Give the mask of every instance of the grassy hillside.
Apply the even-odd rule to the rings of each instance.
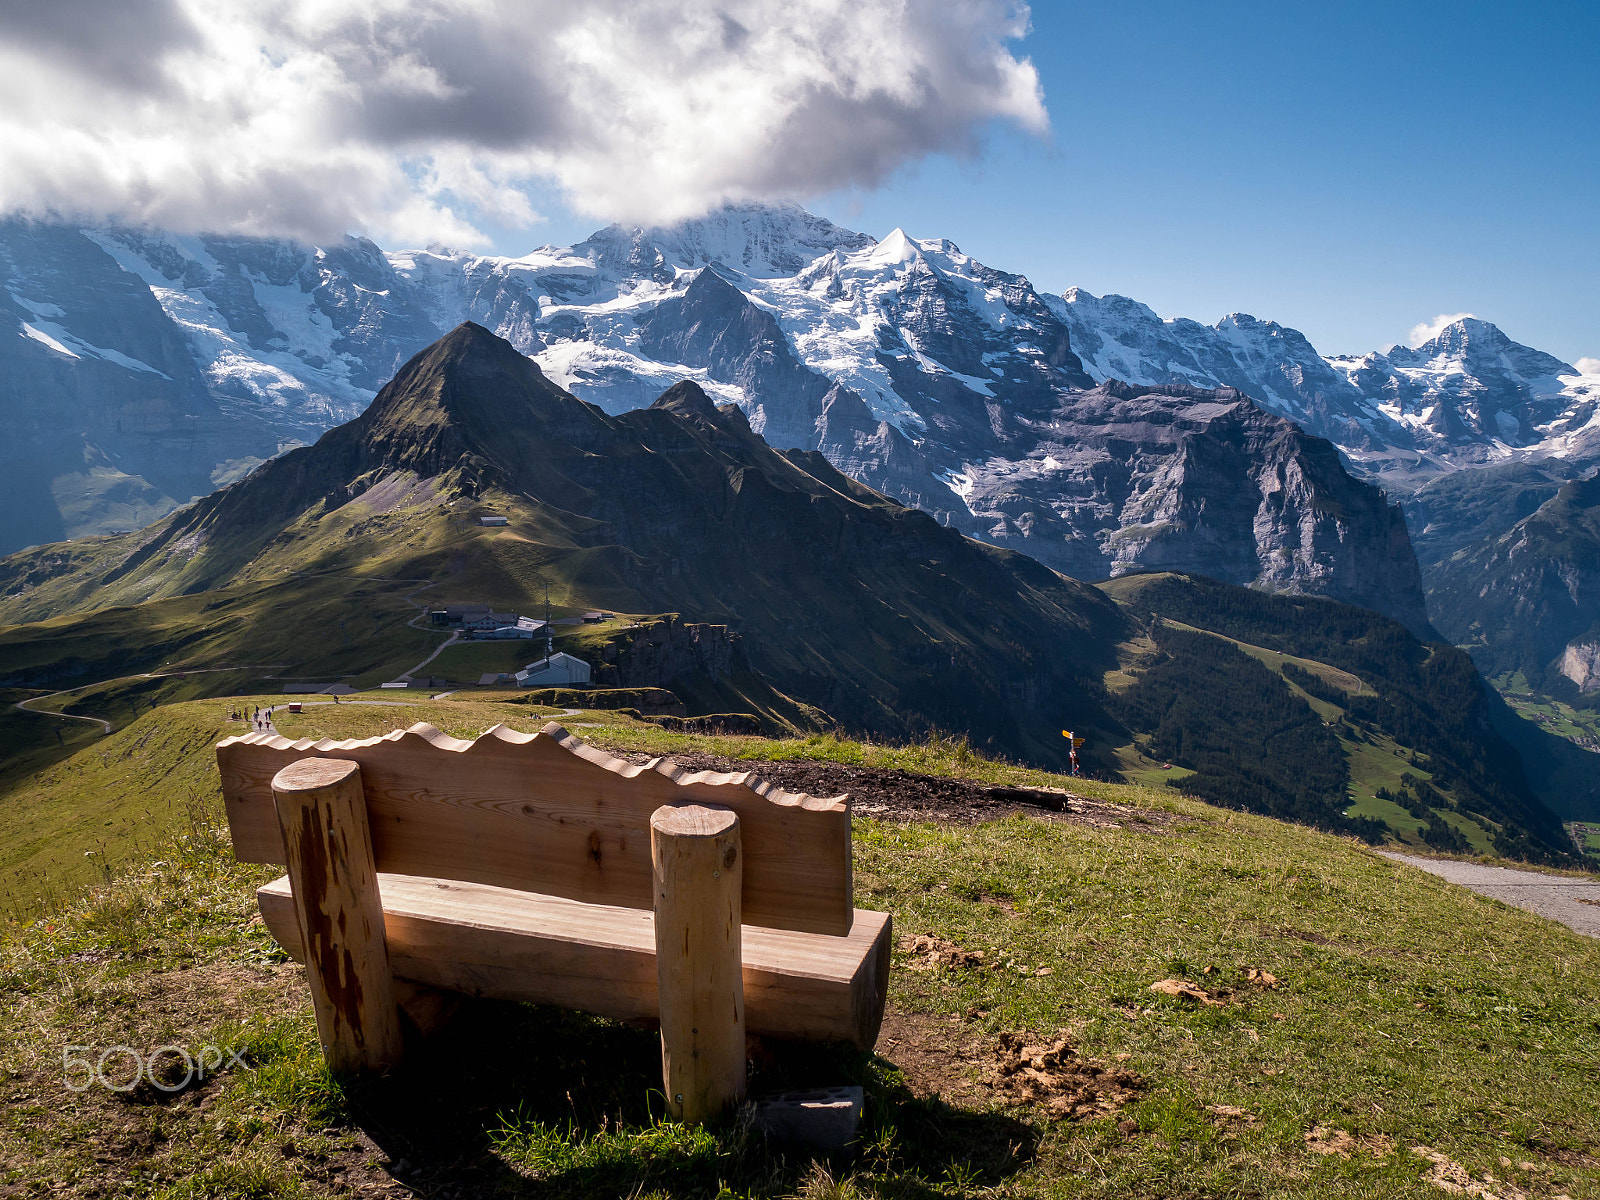
[[[1376,728],[1358,729],[1347,720],[1347,710],[1336,702],[1341,696],[1369,696],[1377,693],[1356,676],[1325,663],[1272,650],[1221,635],[1214,635],[1276,673],[1288,695],[1296,698],[1327,725],[1337,743],[1337,750],[1321,759],[1318,766],[1344,759],[1343,801],[1329,797],[1347,817],[1383,822],[1382,839],[1412,849],[1448,849],[1492,856],[1496,853],[1491,840],[1495,827],[1464,816],[1451,807],[1421,816],[1391,799],[1409,787],[1405,780],[1409,775],[1437,787],[1435,777],[1422,764],[1427,761]],[[1130,773],[1134,782],[1163,784],[1169,778],[1182,785],[1194,772],[1177,770],[1155,773],[1135,767]],[[1435,843],[1441,840],[1436,828],[1442,822],[1458,832],[1462,840],[1441,848],[1428,841],[1431,827]],[[1163,617],[1164,626],[1196,632],[1195,628]],[[1458,805],[1448,788],[1437,788],[1452,806]],[[1152,642],[1132,649],[1146,654],[1156,645]],[[1137,661],[1138,653],[1129,656],[1130,661]]]
[[[0,1076],[7,1084],[0,1134],[0,1189],[162,1197],[381,1194],[398,1179],[416,1194],[478,1196],[861,1196],[1438,1196],[1441,1181],[1504,1195],[1600,1197],[1600,1115],[1591,1098],[1600,1059],[1600,944],[1373,855],[1357,843],[1150,789],[1070,781],[1093,815],[1024,812],[980,823],[857,819],[857,903],[893,912],[900,935],[931,935],[936,952],[897,950],[884,1037],[870,1060],[842,1052],[761,1053],[755,1085],[863,1082],[869,1111],[860,1152],[826,1161],[773,1153],[731,1125],[693,1131],[657,1121],[648,1102],[660,1068],[653,1034],[516,1004],[476,1006],[390,1080],[360,1087],[329,1078],[320,1064],[302,978],[251,919],[251,889],[272,870],[234,864],[219,833],[208,741],[223,727],[215,700],[161,706],[6,795],[32,794],[101,821],[150,822],[174,795],[186,811],[98,887],[59,904],[48,921],[9,927],[0,946]],[[907,770],[1022,785],[1069,781],[992,762],[947,739],[899,749],[819,736],[791,741],[686,737],[599,712],[568,720],[611,747]],[[168,1099],[146,1085],[128,1095],[64,1089],[61,1046],[167,1045],[236,1047],[243,1061]],[[285,734],[365,735],[423,716],[460,735],[500,719],[530,729],[542,720],[524,705],[442,700],[401,710],[340,704],[281,718]],[[1045,1047],[1064,1036],[1046,1086],[1027,1102],[996,1073],[1016,1032]],[[1164,978],[1194,983],[1215,1005],[1150,992]],[[959,967],[942,947],[983,952],[985,967]]]
[[[1438,643],[1424,644],[1398,624],[1365,610],[1311,598],[1268,595],[1196,577],[1156,574],[1124,577],[1099,586],[1128,610],[1141,634],[1119,646],[1119,666],[1105,677],[1113,708],[1134,736],[1130,751],[1197,772],[1182,786],[1215,802],[1360,835],[1458,853],[1494,853],[1537,861],[1569,860],[1573,846],[1560,821],[1595,815],[1593,785],[1567,786],[1584,752],[1551,736],[1511,715],[1461,651]]]

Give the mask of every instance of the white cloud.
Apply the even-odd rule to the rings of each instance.
[[[1572,364],[1581,374],[1590,375],[1600,375],[1600,358],[1592,357],[1580,357]]]
[[[1440,314],[1431,322],[1419,323],[1409,331],[1408,340],[1410,347],[1414,349],[1435,338],[1449,325],[1463,319],[1471,318],[1476,315],[1467,311],[1453,314]]]
[[[574,209],[599,218],[662,222],[700,213],[726,200],[800,198],[852,185],[872,186],[921,155],[976,150],[987,126],[1000,120],[1043,135],[1049,123],[1035,69],[1010,46],[1027,32],[1027,7],[1001,0],[505,0],[56,0],[0,8],[0,211],[82,213],[177,228],[298,235],[319,241],[353,229],[396,241],[475,241],[474,219],[521,226],[537,219],[527,194],[554,187]]]

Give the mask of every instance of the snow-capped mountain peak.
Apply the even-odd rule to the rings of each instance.
[[[596,233],[583,245],[599,247],[627,245],[630,249],[647,246],[657,249],[664,264],[679,270],[693,270],[716,263],[756,279],[791,277],[818,258],[838,249],[854,250],[874,244],[870,236],[846,230],[793,204],[731,204],[706,215],[663,227],[635,228],[614,225]]]
[[[1375,399],[1385,420],[1410,432],[1421,455],[1417,463],[1431,462],[1434,470],[1513,457],[1566,456],[1600,441],[1599,378],[1586,376],[1556,357],[1515,342],[1494,324],[1468,315],[1443,326],[1432,338],[1415,347],[1395,346],[1358,357],[1340,356],[1328,360],[1357,390]]]

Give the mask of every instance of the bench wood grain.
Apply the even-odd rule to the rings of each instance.
[[[391,968],[399,979],[476,996],[557,1005],[626,1021],[653,1023],[658,1020],[656,950],[653,913],[638,908],[590,904],[494,886],[379,873]],[[741,930],[747,1030],[763,1035],[815,1041],[844,1040],[869,1050],[876,1041],[885,1002],[890,964],[891,922],[887,913],[856,909],[850,933],[843,937],[820,936],[744,923]],[[286,876],[258,889],[261,912],[271,933],[292,957],[304,961],[289,883]]]

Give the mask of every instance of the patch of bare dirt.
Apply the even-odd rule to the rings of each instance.
[[[1017,813],[1037,815],[1072,824],[1163,835],[1194,822],[1194,818],[1089,799],[1061,789],[1000,786],[886,768],[808,761],[752,761],[695,752],[673,754],[669,758],[691,770],[750,772],[786,790],[818,796],[835,796],[849,792],[854,813],[886,820],[933,821],[969,824],[998,820]],[[625,756],[637,761],[648,761],[651,756],[636,754]]]
[[[892,1006],[887,1007],[875,1051],[901,1071],[913,1093],[920,1097],[939,1096],[952,1103],[980,1106],[987,1098],[987,1091],[979,1084],[982,1062],[982,1036],[957,1016],[901,1012]]]
[[[1411,1148],[1413,1154],[1424,1159],[1430,1164],[1423,1176],[1424,1180],[1440,1190],[1452,1194],[1478,1197],[1482,1200],[1526,1200],[1527,1193],[1518,1186],[1486,1174],[1482,1180],[1475,1179],[1466,1169],[1441,1152],[1424,1145],[1416,1145]]]
[[[1005,1032],[996,1037],[979,1032],[957,1017],[897,1012],[887,1010],[877,1052],[900,1069],[915,1095],[937,1095],[949,1102],[979,1107],[997,1100],[1009,1105],[1032,1105],[1066,1118],[1085,1119],[1117,1112],[1145,1085],[1136,1074],[1081,1057],[1065,1032],[1048,1039],[1021,1032]]]
[[[900,939],[899,949],[913,957],[906,965],[909,970],[928,971],[940,966],[952,968],[980,968],[986,965],[984,951],[968,951],[948,941],[932,935],[913,935],[907,934]]]
[[[1224,1002],[1215,998],[1207,991],[1192,983],[1174,979],[1164,979],[1151,984],[1148,990],[1153,993],[1169,996],[1175,998],[1192,1000],[1207,1006],[1222,1006]]]
[[[1378,1158],[1384,1158],[1393,1151],[1392,1139],[1380,1134],[1354,1135],[1345,1130],[1322,1125],[1318,1125],[1304,1135],[1305,1145],[1314,1153],[1325,1156],[1335,1155],[1346,1158],[1357,1152],[1362,1152]]]
[[[1118,1112],[1142,1087],[1142,1081],[1131,1072],[1094,1063],[1079,1057],[1071,1039],[1061,1035],[1045,1044],[1035,1042],[1023,1033],[1002,1033],[995,1054],[996,1092],[1012,1103],[1037,1105],[1061,1116],[1084,1119]]]
[[[1260,1123],[1258,1118],[1243,1107],[1230,1105],[1206,1105],[1206,1109],[1213,1117],[1217,1125],[1228,1135]]]
[[[1239,998],[1239,989],[1228,987],[1219,987],[1208,990],[1190,981],[1170,978],[1154,982],[1147,988],[1150,992],[1178,999],[1194,1001],[1207,1006],[1222,1006],[1231,1000]],[[1248,993],[1251,989],[1266,990],[1276,989],[1278,982],[1277,977],[1262,969],[1251,967],[1242,971],[1242,990]],[[1210,974],[1212,969],[1208,966],[1205,973]]]

